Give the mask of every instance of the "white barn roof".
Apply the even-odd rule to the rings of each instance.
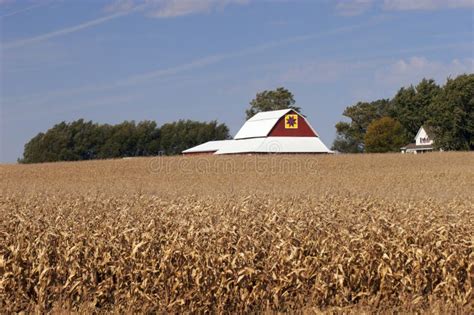
[[[217,151],[230,140],[219,140],[217,141],[210,141],[199,145],[181,152],[185,154],[188,153],[194,153],[215,152]]]
[[[254,138],[235,140],[212,141],[192,148],[182,152],[185,154],[198,153],[213,152],[217,155],[228,154],[239,154],[262,153],[327,153],[331,152],[318,137],[263,137],[259,138]]]
[[[183,151],[183,154],[202,153],[212,153],[217,155],[226,154],[240,154],[263,153],[333,153],[323,143],[309,123],[305,120],[308,125],[314,132],[315,136],[308,137],[290,136],[276,136],[270,137],[268,136],[280,119],[282,117],[293,110],[291,109],[273,111],[261,112],[252,117],[244,124],[236,135],[233,140],[211,141]]]
[[[235,139],[255,138],[260,137],[266,137],[281,117],[291,111],[291,108],[282,110],[263,112],[258,113],[245,122],[234,138]]]

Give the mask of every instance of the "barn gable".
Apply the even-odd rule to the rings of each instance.
[[[271,130],[268,135],[270,137],[317,137],[317,134],[304,117],[300,114],[292,110],[287,113],[281,117]],[[293,126],[289,125],[289,123],[296,124]],[[297,116],[296,120],[293,119]]]

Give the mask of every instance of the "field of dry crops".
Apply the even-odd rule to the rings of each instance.
[[[0,165],[0,313],[25,311],[134,312],[279,312],[300,311],[309,313],[328,312],[397,312],[474,313],[474,153],[434,153],[425,155],[269,156],[146,158],[121,160],[31,165]]]

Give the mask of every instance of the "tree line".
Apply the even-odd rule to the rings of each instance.
[[[184,120],[165,124],[160,127],[153,121],[144,121],[137,123],[133,121],[125,121],[117,125],[99,124],[80,119],[69,123],[63,122],[55,125],[44,133],[39,133],[25,145],[23,156],[18,162],[23,163],[31,163],[86,160],[161,155],[177,155],[189,148],[209,141],[230,139],[229,128],[224,124],[218,124],[217,121],[203,122]],[[255,98],[249,103],[249,107],[245,112],[247,119],[259,112],[289,108],[300,110],[295,104],[294,95],[285,88],[281,87],[274,90],[257,93]]]
[[[19,163],[33,163],[63,161],[72,161],[126,157],[150,156],[162,154],[167,155],[175,155],[190,147],[209,141],[229,139],[229,128],[224,124],[220,124],[216,121],[206,122],[201,122],[189,120],[182,120],[165,124],[160,127],[153,121],[142,121],[137,123],[133,121],[127,121],[114,125],[94,123],[80,119],[69,123],[63,122],[55,125],[44,133],[39,133],[28,142],[24,148],[23,158],[19,159]]]
[[[414,142],[414,138],[419,128],[424,125],[434,134],[434,148],[448,150],[474,150],[474,74],[464,74],[453,79],[449,78],[444,86],[439,86],[433,79],[424,79],[415,86],[401,87],[392,99],[381,99],[370,102],[360,102],[345,109],[343,115],[349,118],[350,122],[340,122],[336,124],[337,136],[331,149],[346,153],[375,152],[397,152],[403,145]]]

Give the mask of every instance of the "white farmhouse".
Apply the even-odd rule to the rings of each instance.
[[[430,152],[434,150],[433,143],[433,136],[431,130],[425,126],[421,126],[417,133],[415,137],[415,143],[411,143],[401,148],[401,153],[415,153],[413,154],[421,153]]]

